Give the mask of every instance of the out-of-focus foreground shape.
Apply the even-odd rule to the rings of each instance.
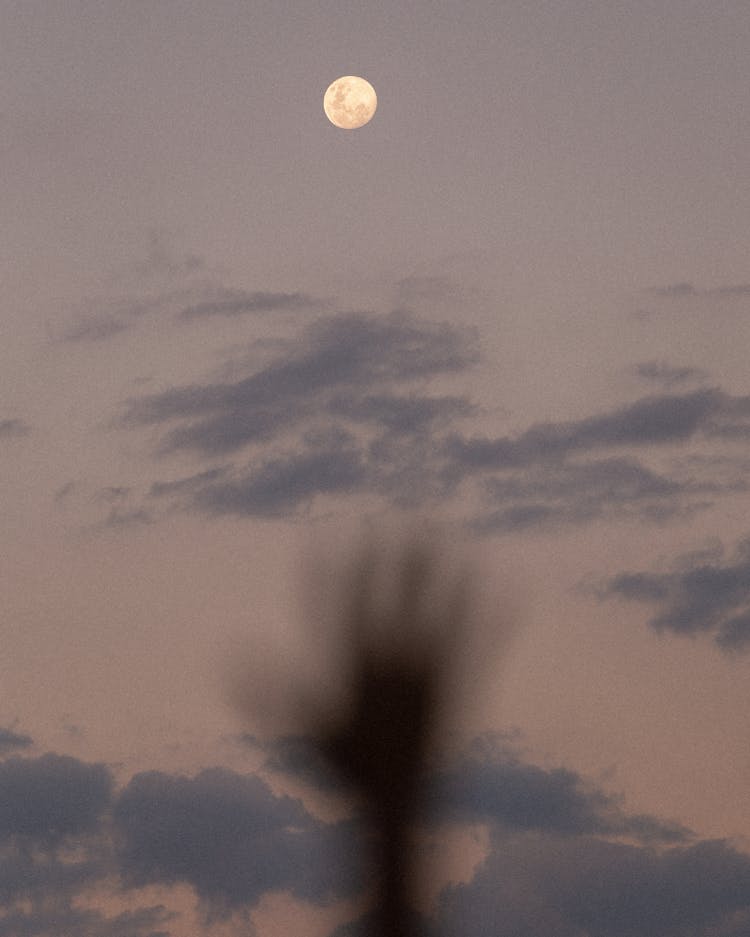
[[[371,534],[343,570],[316,564],[316,586],[338,621],[319,622],[341,669],[334,686],[300,687],[297,729],[323,756],[360,807],[372,833],[376,906],[371,916],[372,937],[414,937],[417,918],[414,911],[419,872],[413,847],[413,833],[427,799],[426,768],[441,743],[454,709],[459,706],[463,681],[476,682],[479,657],[486,665],[505,640],[508,623],[497,608],[493,628],[479,627],[473,617],[478,586],[467,563],[449,563],[446,544],[431,527],[424,533],[413,532],[396,540]],[[477,644],[477,630],[483,631]]]

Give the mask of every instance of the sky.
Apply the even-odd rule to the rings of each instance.
[[[750,513],[750,305],[747,83],[750,7],[739,0],[456,2],[74,2],[0,1],[0,596],[0,937],[282,937],[345,937],[361,933],[367,893],[359,815],[333,791],[305,744],[300,700],[334,708],[346,677],[340,630],[346,564],[363,530],[434,521],[476,566],[481,646],[462,660],[450,723],[430,769],[437,805],[417,830],[426,871],[420,910],[432,933],[479,937],[745,937],[750,931]],[[378,111],[367,126],[348,132],[328,123],[321,102],[330,81],[361,74],[377,89]]]

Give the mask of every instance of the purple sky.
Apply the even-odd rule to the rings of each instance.
[[[491,594],[512,597],[518,623],[482,677],[465,671],[463,702],[441,776],[448,789],[445,817],[421,832],[434,875],[424,910],[436,928],[475,937],[742,937],[750,931],[750,669],[750,409],[749,124],[746,113],[750,10],[746,2],[390,3],[4,2],[0,6],[0,325],[0,496],[2,631],[0,681],[0,936],[234,937],[253,923],[259,937],[325,937],[360,913],[361,887],[344,858],[352,832],[340,808],[290,754],[281,718],[243,722],[227,689],[241,672],[269,675],[280,701],[304,679],[328,679],[334,652],[304,618],[300,566],[370,518],[391,522],[410,512],[436,517],[475,549]],[[356,132],[335,129],[322,114],[325,87],[345,73],[365,76],[379,94],[376,117]]]

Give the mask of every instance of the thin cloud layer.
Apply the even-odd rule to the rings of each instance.
[[[676,385],[696,381],[703,381],[708,377],[707,373],[701,369],[688,366],[674,366],[665,361],[650,360],[636,364],[633,369],[637,376],[661,386],[666,390],[670,389]]]
[[[750,296],[750,283],[729,284],[712,287],[697,287],[689,282],[678,282],[664,286],[651,288],[647,292],[657,297],[671,299],[678,299],[694,297],[736,298]]]
[[[23,420],[16,418],[9,418],[0,420],[0,439],[6,439],[22,437],[30,434],[30,427]]]
[[[124,267],[108,278],[101,295],[86,297],[73,313],[71,321],[61,328],[55,324],[51,329],[56,341],[64,343],[105,342],[134,329],[140,321],[156,316],[180,325],[218,317],[233,318],[285,311],[292,312],[320,310],[325,302],[304,292],[235,289],[223,284],[223,271],[211,271],[203,257],[190,252],[181,254],[175,250],[163,232],[151,231],[145,257]]]
[[[291,293],[235,290],[225,290],[219,295],[189,305],[182,309],[179,315],[183,320],[194,320],[218,317],[232,317],[283,310],[292,310],[319,309],[322,301],[300,291]]]
[[[691,499],[716,492],[716,486],[692,482],[682,482],[653,471],[632,458],[612,458],[585,462],[567,462],[545,466],[532,466],[524,472],[487,480],[486,487],[489,502],[509,506],[489,511],[476,519],[473,526],[479,533],[519,531],[535,527],[568,524],[581,524],[604,518],[633,517],[650,522],[666,521],[691,510]]]
[[[666,631],[685,636],[711,635],[715,643],[725,651],[744,651],[750,647],[750,538],[740,542],[730,560],[722,562],[722,556],[712,560],[702,555],[689,555],[678,560],[672,571],[655,573],[646,571],[624,572],[610,579],[599,594],[603,598],[613,597],[655,605],[657,610],[648,623],[655,631]]]

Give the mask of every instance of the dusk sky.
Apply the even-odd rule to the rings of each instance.
[[[390,2],[137,2],[0,0],[0,537],[0,937],[344,937],[357,934],[367,887],[356,861],[358,820],[316,768],[292,711],[304,691],[333,706],[343,678],[336,622],[315,616],[304,590],[311,583],[336,615],[342,559],[366,522],[377,528],[433,518],[474,559],[482,592],[480,652],[466,654],[444,749],[431,767],[437,805],[418,832],[428,878],[420,909],[432,934],[459,937],[748,937],[750,930],[750,275],[749,5],[746,0]],[[356,131],[334,128],[322,110],[324,90],[340,75],[363,75],[379,95],[374,119]]]

